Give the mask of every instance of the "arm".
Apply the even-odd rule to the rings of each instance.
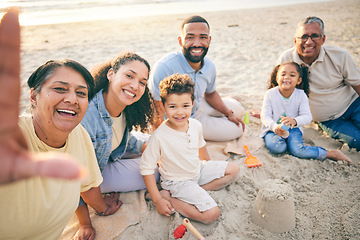
[[[270,96],[270,91],[266,92],[263,102],[261,113],[261,121],[264,126],[275,133],[276,134],[280,136],[283,136],[286,132],[281,126],[280,124],[277,124],[277,122],[273,120],[274,111],[272,107],[271,97]]]
[[[261,121],[264,126],[268,129],[272,131],[274,131],[276,127],[277,123],[273,119],[273,112],[270,94],[269,92],[266,92],[263,102],[261,112]]]
[[[150,75],[148,82],[148,86],[155,104],[155,117],[153,125],[154,129],[154,130],[159,127],[162,122],[164,121],[164,117],[165,111],[163,105],[161,101],[159,85],[162,80],[168,76],[173,75],[171,74],[176,73],[167,65],[171,63],[166,63],[162,61],[157,61],[159,62],[156,62]]]
[[[222,113],[229,119],[229,121],[233,122],[238,126],[242,125],[243,131],[245,130],[245,124],[241,119],[237,118],[231,110],[226,107],[219,94],[217,91],[215,91],[211,93],[205,93],[204,98],[205,96],[205,99],[210,106]]]
[[[360,69],[357,64],[355,60],[352,56],[347,50],[343,49],[344,52],[342,60],[340,64],[340,66],[339,71],[340,71],[345,82],[346,83],[352,87],[358,95],[359,97],[360,95]]]
[[[360,85],[356,85],[358,86],[352,86],[355,91],[357,92],[358,96],[360,96]]]
[[[156,206],[156,208],[159,214],[164,215],[168,217],[172,214],[174,210],[169,201],[168,201],[162,197],[158,189],[156,184],[156,180],[154,174],[154,170],[158,161],[160,158],[160,151],[161,153],[160,144],[156,136],[155,132],[150,138],[149,142],[147,147],[142,155],[142,158],[140,164],[140,172],[143,177],[146,187],[152,199]]]
[[[292,125],[292,128],[296,126],[303,126],[309,124],[312,120],[312,116],[310,108],[309,101],[307,96],[304,92],[300,92],[300,100],[298,108],[298,116],[295,117],[295,125]]]
[[[104,199],[103,199],[100,191],[100,187],[93,187],[87,191],[83,192],[80,194],[84,201],[93,208],[94,208],[97,213],[101,216],[105,216],[114,214],[120,207],[122,203],[119,199],[119,195],[118,193],[114,194],[111,194]]]
[[[88,210],[88,208],[86,204],[83,204],[77,208],[76,212],[75,212],[79,220],[79,223],[80,227],[73,238],[75,240],[87,239],[92,240],[95,238],[95,230],[92,225],[91,222],[90,216]]]
[[[201,160],[205,160],[209,161],[210,159],[210,157],[206,147],[206,145],[202,146],[204,147],[199,148],[199,156]]]
[[[164,120],[164,116],[165,112],[164,107],[161,101],[155,101],[154,99],[155,107],[155,114],[154,125],[153,123],[154,130],[158,128]]]
[[[142,154],[145,150],[147,146],[147,143],[145,142],[142,147],[141,150],[141,152]]]
[[[126,136],[127,133],[128,135],[128,142],[126,147],[126,151],[138,154],[142,153],[145,150],[146,146],[146,139],[141,135],[136,134],[138,133],[131,131],[129,134],[127,130],[125,130],[123,137],[123,140]],[[129,128],[125,128],[127,129]],[[113,154],[112,152],[111,154]]]
[[[0,21],[0,117],[0,178],[0,184],[3,184],[34,176],[51,177],[70,179],[79,179],[85,174],[70,156],[56,153],[29,154],[27,144],[24,136],[18,124],[20,89],[20,28],[18,20],[18,11],[10,8]]]
[[[173,213],[174,209],[171,205],[170,202],[163,198],[160,193],[157,187],[155,177],[154,175],[143,175],[144,180],[146,187],[150,194],[152,199],[156,206],[156,208],[159,214],[164,215],[168,217]]]

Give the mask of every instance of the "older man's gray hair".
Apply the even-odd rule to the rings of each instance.
[[[311,17],[307,17],[307,18],[300,21],[297,27],[297,29],[302,26],[305,25],[307,25],[313,23],[318,23],[320,26],[322,33],[322,35],[325,35],[324,29],[324,25],[323,21],[319,18],[314,16],[309,16]]]

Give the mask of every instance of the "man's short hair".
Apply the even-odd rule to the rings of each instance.
[[[200,16],[196,15],[192,16],[191,16],[184,20],[181,26],[181,31],[183,30],[185,25],[191,23],[198,23],[198,22],[202,23],[206,23],[209,29],[210,29],[209,22],[208,24],[207,20]]]
[[[325,35],[324,29],[324,25],[323,21],[319,18],[314,16],[309,16],[311,17],[308,17],[300,21],[298,25],[297,30],[300,26],[307,25],[313,23],[318,23],[320,26],[322,33],[322,35]]]

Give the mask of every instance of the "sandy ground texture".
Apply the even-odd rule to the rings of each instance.
[[[224,189],[210,193],[218,203],[221,210],[221,218],[209,226],[194,222],[192,223],[206,239],[360,239],[360,154],[344,145],[325,136],[318,129],[316,124],[310,124],[305,130],[305,143],[322,146],[328,149],[338,148],[354,161],[354,165],[350,166],[329,160],[322,162],[314,160],[303,160],[286,154],[273,156],[264,146],[252,153],[264,164],[259,168],[246,168],[243,155],[232,154],[229,160],[241,165],[241,171],[236,181]],[[222,96],[236,96],[243,104],[246,109],[260,109],[269,76],[277,58],[281,52],[293,46],[293,38],[296,26],[300,19],[313,15],[318,16],[324,20],[327,39],[326,44],[343,47],[350,51],[358,64],[360,64],[360,0],[345,0],[258,9],[236,10],[201,14],[210,22],[212,39],[208,56],[217,65],[217,89]],[[37,67],[49,59],[71,58],[80,62],[90,69],[94,65],[106,60],[125,50],[134,51],[148,60],[152,64],[166,53],[180,49],[177,40],[180,24],[190,14],[184,15],[148,17],[120,20],[23,27],[22,38],[22,78],[24,82]],[[290,198],[294,205],[295,227],[283,233],[275,233],[252,222],[251,213],[256,197],[266,181],[275,179],[290,190],[286,193],[273,191],[272,201],[279,201]],[[180,225],[182,218],[177,214],[169,218],[161,216],[157,213],[154,205],[151,201],[147,203],[148,211],[137,225],[129,227],[118,239],[174,239],[172,235],[174,229]],[[251,117],[249,126],[254,134],[259,134],[261,125],[258,119]],[[28,104],[28,90],[24,85],[22,108]],[[196,239],[189,231],[182,239]],[[290,211],[291,207],[283,210]]]

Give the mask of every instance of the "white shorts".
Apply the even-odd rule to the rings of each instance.
[[[161,179],[161,185],[163,189],[170,191],[172,197],[176,198],[185,202],[194,205],[201,213],[217,206],[216,202],[213,199],[201,186],[221,177],[225,176],[225,172],[228,162],[226,161],[201,161],[200,177],[194,179],[183,181],[172,181]]]

